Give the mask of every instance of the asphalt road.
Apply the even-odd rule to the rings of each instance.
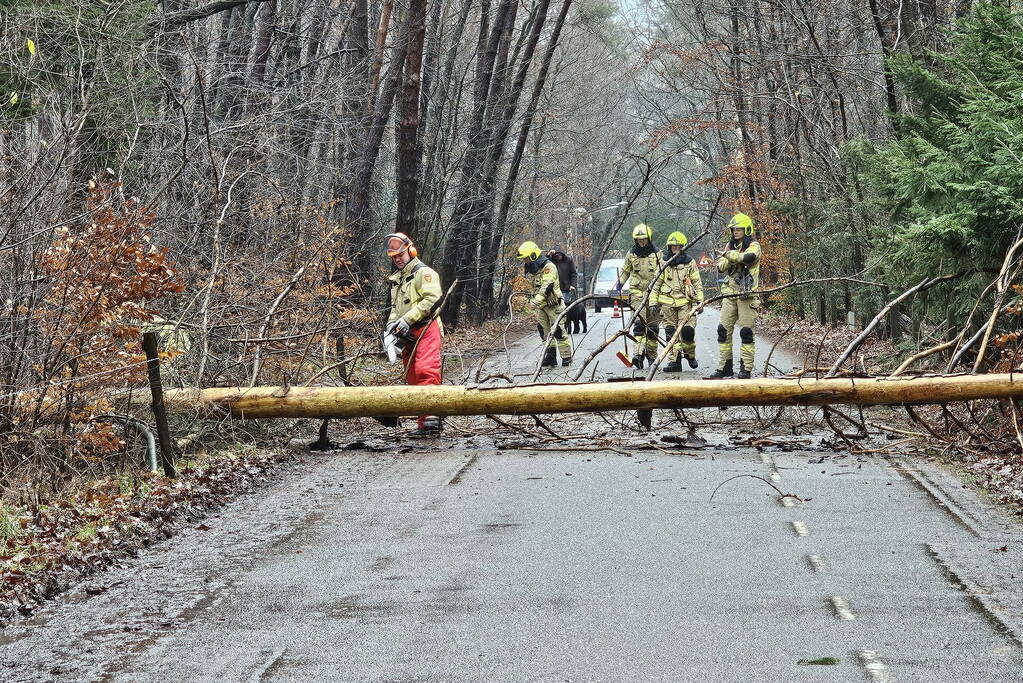
[[[1020,681],[1023,670],[1023,604],[1018,589],[1023,557],[1021,529],[940,468],[908,458],[840,455],[820,448],[818,435],[777,436],[760,451],[733,443],[728,436],[751,423],[706,428],[707,448],[674,452],[642,449],[626,437],[617,448],[595,451],[530,449],[493,434],[468,437],[451,430],[439,441],[400,439],[398,451],[309,454],[275,484],[233,502],[201,529],[192,528],[57,600],[29,622],[6,630],[0,655],[0,679],[9,680],[242,681],[396,680]],[[512,349],[514,370],[524,373],[531,362],[526,341]],[[806,500],[781,499],[767,483],[743,475],[756,475]],[[656,437],[672,431],[671,421],[658,413]]]
[[[626,308],[621,318],[612,318],[612,312],[605,309],[599,314],[588,311],[588,332],[572,335],[574,346],[573,365],[567,368],[544,369],[544,376],[548,379],[558,380],[574,378],[591,352],[626,325],[630,327],[632,312]],[[666,373],[659,369],[657,379],[696,379],[711,374],[717,368],[719,356],[716,330],[719,318],[719,309],[708,308],[697,319],[696,332],[698,369],[690,369],[685,362],[681,373]],[[509,353],[490,359],[485,372],[502,372],[520,381],[529,377],[535,368],[543,351],[544,345],[538,333],[529,335],[518,343],[509,348]],[[610,377],[645,377],[650,368],[641,370],[628,368],[614,355],[621,350],[630,358],[636,351],[634,343],[623,338],[603,350],[583,372],[583,378],[606,379]],[[783,345],[757,335],[754,375],[762,375],[769,359],[768,375],[777,375],[802,367],[802,361]],[[737,371],[739,354],[739,338],[736,330],[733,341]],[[462,367],[463,374],[473,375],[468,367]],[[666,358],[662,368],[671,358]]]

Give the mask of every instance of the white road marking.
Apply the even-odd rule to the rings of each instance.
[[[878,683],[887,683],[891,680],[888,668],[881,660],[875,651],[871,650],[861,650],[858,654],[861,665],[863,666],[871,680]]]
[[[801,537],[809,536],[809,530],[805,522],[796,520],[791,523],[797,535]]]
[[[851,610],[848,602],[845,598],[838,596],[832,596],[830,599],[837,617],[842,620],[849,621],[855,620],[855,616]]]
[[[777,482],[781,480],[780,474],[778,471],[776,463],[771,455],[764,453],[760,453],[763,464],[767,465],[770,471],[769,476],[772,481]]]
[[[807,560],[814,571],[820,573],[825,571],[826,565],[824,560],[820,556],[816,555],[808,555]]]
[[[786,496],[781,498],[781,504],[785,507],[791,508],[798,506],[798,501],[794,498]]]

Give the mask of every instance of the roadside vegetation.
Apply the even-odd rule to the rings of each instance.
[[[764,250],[764,284],[774,332],[792,346],[820,342],[803,372],[822,375],[849,348],[841,375],[1011,371],[1019,368],[1023,221],[1023,11],[1015,2],[824,2],[515,0],[254,0],[97,3],[9,0],[0,13],[0,531],[3,601],[27,605],[59,584],[56,574],[109,563],[111,549],[157,535],[181,510],[206,507],[277,462],[274,452],[241,456],[224,444],[279,445],[285,433],[180,416],[171,426],[185,465],[178,483],[145,473],[143,427],[152,421],[140,335],[159,333],[164,384],[173,387],[391,383],[401,378],[377,356],[386,299],[382,236],[406,231],[445,282],[460,281],[443,313],[452,353],[449,379],[468,380],[484,346],[503,346],[510,294],[524,286],[513,252],[522,239],[564,248],[580,266],[580,291],[589,288],[602,260],[627,249],[633,224],[649,223],[659,246],[673,230],[706,237],[690,248],[705,253],[721,246],[726,218],[737,210],[753,215]],[[1000,401],[907,411],[908,423],[880,431],[869,416],[823,411],[842,449],[888,432],[900,448],[960,461],[1007,501],[1023,498],[1023,430],[1015,401]],[[514,422],[514,431],[543,435],[545,427]],[[887,304],[922,282],[921,291],[886,310]],[[859,340],[859,331],[881,314],[875,332]]]

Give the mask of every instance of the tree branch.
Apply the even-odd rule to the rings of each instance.
[[[256,2],[261,3],[268,0],[216,0],[205,5],[168,14],[163,14],[149,20],[146,25],[147,30],[161,30],[166,32],[188,23],[206,18],[223,11],[230,10],[238,6]]]

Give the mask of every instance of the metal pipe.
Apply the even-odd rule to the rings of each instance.
[[[147,458],[150,471],[159,473],[159,469],[156,444],[156,438],[151,426],[140,420],[130,416],[115,414],[103,414],[91,418],[94,421],[106,420],[120,422],[126,427],[132,428],[145,436],[147,444]]]

